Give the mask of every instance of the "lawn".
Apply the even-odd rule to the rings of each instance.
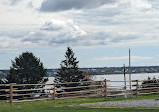
[[[79,98],[75,99],[59,100],[57,100],[55,105],[54,102],[55,101],[39,101],[29,102],[17,103],[13,103],[12,109],[9,103],[1,102],[0,103],[0,112],[127,112],[135,112],[133,111],[142,112],[159,112],[159,109],[155,109],[135,108],[102,108],[86,107],[82,107],[78,106],[79,104],[86,103],[92,103],[101,102],[105,102],[103,98]],[[139,96],[137,99],[137,100],[144,99],[154,99],[159,98],[159,95],[147,95],[143,96]],[[113,98],[108,100],[111,101],[115,101],[132,100],[136,100],[135,96],[130,98]]]

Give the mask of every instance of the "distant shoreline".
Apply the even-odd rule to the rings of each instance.
[[[113,75],[122,75],[122,73],[117,73],[115,74],[92,74],[92,76],[97,75],[110,75],[108,76]],[[133,74],[150,74],[154,73],[155,74],[159,73],[159,72],[154,72],[150,73],[130,73]],[[49,77],[54,77],[56,75],[52,76],[46,76]],[[126,73],[127,76],[129,73]]]
[[[116,74],[114,75],[120,74],[118,75],[123,74],[125,73],[123,73],[124,69],[123,67],[93,67],[91,68],[79,68],[79,70],[89,73],[93,75],[112,75]],[[131,66],[131,73],[133,74],[137,74],[144,73],[142,74],[155,73],[159,73],[159,66]],[[59,70],[60,69],[47,69],[47,73],[46,75],[47,77],[52,76],[58,75],[57,74]],[[0,77],[5,77],[9,72],[9,70],[0,70]],[[129,69],[130,69],[129,67],[125,67],[125,70],[126,74],[129,74]]]
[[[123,73],[114,73],[110,74],[92,74],[95,75],[115,75],[120,74],[118,75],[125,74]],[[146,72],[148,73],[144,72],[140,73],[142,72],[138,73],[131,73],[132,74],[146,74],[155,73],[159,73],[159,72]],[[127,74],[128,74],[130,73],[124,73]]]

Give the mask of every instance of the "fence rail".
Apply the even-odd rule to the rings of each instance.
[[[8,84],[0,84],[0,101],[4,101],[4,100],[8,102],[12,105],[13,102],[36,101],[34,100],[53,100],[55,103],[56,99],[59,99],[77,98],[96,97],[102,97],[106,100],[107,100],[111,97],[115,98],[122,97],[127,97],[135,95],[137,97],[140,95],[155,94],[159,94],[159,79],[151,80],[132,80],[132,89],[127,89],[127,86],[131,86],[129,85],[125,85],[126,83],[124,82],[130,82],[128,81],[114,81],[106,80],[106,79],[102,81],[95,81],[75,82],[58,83],[44,84],[18,84],[14,83]],[[156,81],[155,83],[151,82],[144,84],[143,85],[143,81]],[[123,83],[125,84],[117,85],[112,85],[112,83],[116,83],[117,82]]]

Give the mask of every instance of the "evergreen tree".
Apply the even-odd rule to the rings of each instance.
[[[34,54],[29,52],[25,52],[23,53],[17,57],[16,56],[15,61],[12,61],[12,66],[10,68],[10,72],[6,77],[6,78],[8,81],[8,83],[26,84],[30,84],[43,83],[47,81],[48,79],[43,77],[47,76],[46,75],[46,70],[43,65],[43,63],[39,60],[41,59],[39,59],[33,55]]]
[[[66,59],[61,62],[60,66],[61,66],[59,70],[58,74],[55,78],[55,82],[59,83],[58,82],[64,83],[62,82],[78,82],[83,80],[84,78],[84,76],[83,76],[81,71],[79,70],[78,65],[79,61],[76,60],[78,59],[74,57],[74,55],[73,50],[69,47],[68,46],[65,56]]]
[[[82,75],[82,71],[79,70],[78,65],[79,61],[76,60],[78,59],[74,57],[74,55],[73,50],[69,47],[68,46],[65,56],[66,59],[61,62],[60,66],[61,66],[59,70],[58,74],[55,78],[55,82],[57,83],[72,82],[79,82],[84,80],[84,76]],[[75,87],[81,85],[79,84],[75,83],[77,84],[65,84],[62,86],[67,87]],[[68,90],[64,90],[68,92],[73,91],[80,90],[78,89],[66,89]]]

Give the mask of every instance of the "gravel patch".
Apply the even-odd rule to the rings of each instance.
[[[159,107],[159,100],[151,99],[149,100],[138,100],[124,101],[120,101],[106,102],[94,103],[82,104],[79,106],[87,106],[102,107]]]

